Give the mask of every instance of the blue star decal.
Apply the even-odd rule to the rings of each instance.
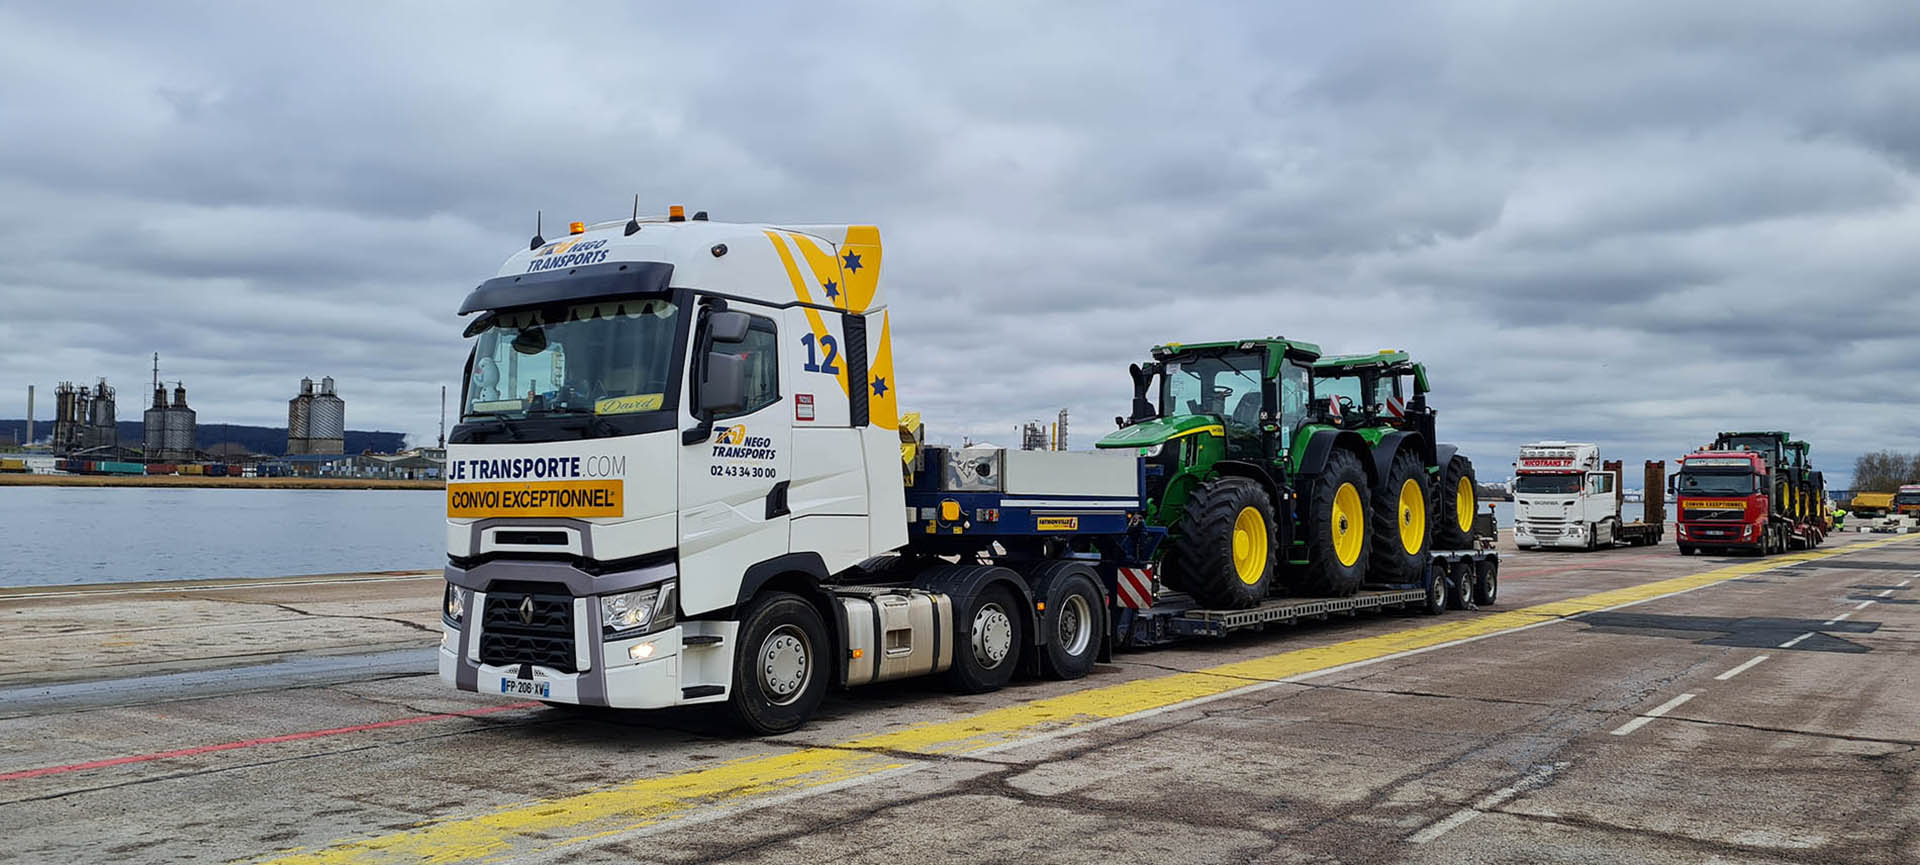
[[[837,282],[832,280],[826,280],[823,285],[826,296],[831,299],[840,297]]]
[[[843,256],[843,266],[851,273],[856,272],[862,267],[861,258],[857,253],[849,252]]]
[[[887,385],[884,378],[876,376],[872,384],[872,388],[875,396],[884,396],[888,389]]]

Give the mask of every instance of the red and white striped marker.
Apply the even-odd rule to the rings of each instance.
[[[1152,568],[1123,568],[1118,568],[1117,591],[1117,599],[1121,606],[1133,609],[1147,609],[1152,606],[1154,577]]]

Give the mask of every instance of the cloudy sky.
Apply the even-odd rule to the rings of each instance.
[[[1086,446],[1127,406],[1126,364],[1156,342],[1287,334],[1345,352],[1402,347],[1429,364],[1444,437],[1460,442],[1488,478],[1503,477],[1518,442],[1551,437],[1600,441],[1615,457],[1672,457],[1725,428],[1788,428],[1811,440],[1831,477],[1865,449],[1920,449],[1920,299],[1920,19],[1910,3],[1516,3],[967,3],[909,12],[906,4],[114,4],[0,5],[0,414],[24,416],[25,385],[109,377],[137,417],[154,350],[207,422],[279,424],[301,375],[338,378],[350,425],[434,437],[440,385],[457,386],[463,356],[457,301],[527,239],[536,208],[553,224],[624,216],[635,193],[654,212],[676,202],[741,221],[877,222],[885,236],[903,407],[923,410],[935,437],[1010,440],[1016,423],[1071,409],[1073,445]]]

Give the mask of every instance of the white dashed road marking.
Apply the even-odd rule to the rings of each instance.
[[[1850,611],[1823,622],[1822,625],[1833,625],[1851,616],[1852,612]]]
[[[1715,677],[1719,681],[1726,681],[1768,659],[1770,655],[1759,655]]]
[[[1815,635],[1816,632],[1806,632],[1780,645],[1779,648],[1790,648],[1798,644],[1808,638]]]
[[[1691,693],[1685,693],[1632,720],[1612,731],[1612,735],[1625,736],[1676,708],[1698,695]]]
[[[1427,844],[1485,812],[1497,807],[1520,793],[1544,786],[1556,772],[1571,764],[1564,762],[1539,765],[1512,785],[1496,790],[1467,807],[1459,810],[1419,831],[1407,839],[1411,844]]]

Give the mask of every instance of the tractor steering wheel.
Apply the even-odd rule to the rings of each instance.
[[[1339,405],[1343,413],[1349,412],[1355,410],[1355,403],[1350,397],[1342,395],[1337,397]]]

